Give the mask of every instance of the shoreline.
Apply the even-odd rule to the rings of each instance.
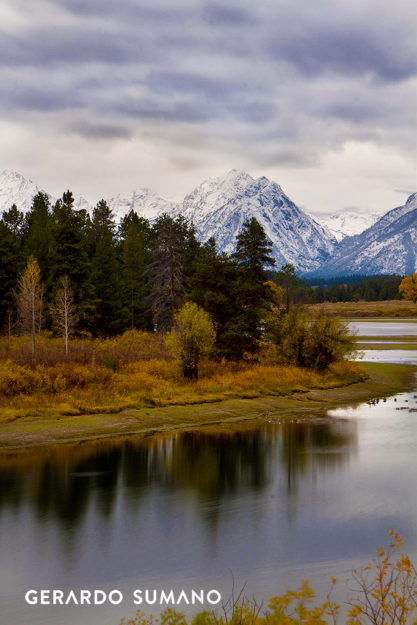
[[[133,436],[146,437],[176,431],[182,431],[254,420],[276,419],[283,420],[296,416],[306,418],[313,418],[315,413],[347,404],[353,405],[410,390],[415,390],[417,366],[401,364],[360,363],[369,375],[368,380],[328,389],[313,389],[303,392],[294,392],[286,396],[274,396],[268,395],[246,399],[229,399],[203,403],[123,410],[117,413],[106,413],[49,418],[37,417],[20,421],[12,421],[0,427],[0,454],[6,454],[60,445],[79,444],[90,441]]]

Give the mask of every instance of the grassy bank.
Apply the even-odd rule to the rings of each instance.
[[[324,313],[330,315],[336,315],[345,318],[378,318],[382,317],[395,318],[417,318],[417,306],[412,301],[392,300],[387,301],[341,302],[326,302],[318,304],[311,304],[306,306],[309,310]]]
[[[230,423],[251,419],[281,420],[296,415],[301,418],[309,417],[327,408],[345,404],[352,404],[395,393],[412,387],[417,368],[404,365],[390,365],[367,363],[359,368],[353,365],[345,365],[343,376],[334,371],[323,376],[311,374],[301,380],[294,377],[292,385],[280,381],[278,368],[260,366],[240,374],[252,379],[253,389],[248,391],[248,378],[245,379],[245,390],[238,382],[239,376],[234,375],[235,384],[229,379],[229,392],[224,387],[221,394],[217,389],[209,395],[206,385],[204,397],[196,391],[200,382],[187,385],[175,402],[173,396],[164,404],[148,406],[138,404],[119,408],[104,407],[103,412],[62,414],[53,408],[40,403],[36,413],[28,409],[26,414],[19,414],[21,408],[15,407],[15,417],[4,418],[0,428],[0,449],[4,451],[21,448],[61,443],[65,443],[136,434],[148,435],[171,430],[197,428],[209,425]],[[265,380],[259,388],[260,379]],[[269,368],[269,377],[265,375]]]

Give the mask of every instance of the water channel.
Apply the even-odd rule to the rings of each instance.
[[[131,592],[135,589],[219,590],[225,599],[231,591],[233,574],[236,589],[246,582],[246,591],[261,600],[285,591],[307,577],[324,600],[331,575],[340,579],[340,597],[345,596],[345,582],[353,568],[372,558],[377,547],[387,544],[389,529],[394,528],[404,537],[409,554],[416,556],[416,500],[415,496],[417,389],[394,397],[319,414],[315,420],[295,419],[288,423],[259,422],[144,439],[136,438],[63,447],[41,452],[0,456],[0,625],[117,625],[121,617],[135,613]],[[24,592],[32,589],[121,589],[125,599],[119,607],[30,606],[24,602]]]

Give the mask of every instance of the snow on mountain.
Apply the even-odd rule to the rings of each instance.
[[[278,184],[263,177],[255,179],[244,171],[233,170],[225,176],[206,180],[192,191],[176,209],[175,214],[182,214],[188,221],[193,222],[199,239],[205,241],[212,237],[216,239],[219,250],[230,252],[235,249],[235,238],[245,220],[255,217],[262,225],[267,236],[273,243],[273,254],[278,268],[286,263],[291,263],[299,270],[306,271],[315,269],[329,256],[336,242],[322,226],[296,206],[285,194]]]
[[[338,242],[347,236],[353,236],[359,234],[374,224],[379,219],[381,215],[375,214],[364,214],[353,210],[336,214],[324,216],[317,216],[316,218],[322,225],[326,226],[330,233]]]
[[[140,189],[129,194],[121,194],[107,201],[118,221],[131,210],[151,220],[166,212],[174,217],[181,214],[195,226],[198,238],[203,241],[215,237],[219,251],[233,252],[235,246],[235,238],[245,220],[255,217],[262,225],[268,238],[273,242],[273,252],[278,268],[285,263],[292,263],[297,270],[323,276],[342,275],[349,273],[375,274],[380,273],[410,273],[417,270],[417,193],[412,194],[405,204],[390,211],[375,221],[375,215],[365,215],[352,211],[324,219],[323,226],[295,205],[286,195],[278,184],[263,177],[256,179],[242,171],[233,170],[225,176],[206,180],[187,195],[182,203],[178,204],[166,200],[147,189]],[[33,198],[41,189],[17,172],[10,170],[0,172],[0,212],[7,210],[15,203],[21,211],[29,210]],[[92,214],[93,207],[84,197],[75,199],[75,209],[85,209]],[[48,194],[52,204],[57,199]]]
[[[41,191],[47,194],[52,205],[56,202],[57,198],[53,196],[49,193],[41,189],[30,180],[25,178],[18,172],[11,170],[5,170],[0,173],[0,214],[4,211],[9,209],[15,203],[19,210],[25,212],[29,211],[32,204],[33,197]],[[90,212],[92,208],[91,204],[81,196],[75,199],[74,206],[76,210],[84,209]]]
[[[154,219],[164,212],[170,213],[174,212],[177,207],[175,203],[164,199],[147,188],[143,188],[132,192],[128,194],[120,194],[106,201],[112,210],[117,222],[119,222],[123,216],[134,210],[137,214],[150,220]]]
[[[409,274],[417,271],[417,192],[410,196],[405,204],[390,211],[381,217],[376,223],[359,235],[344,238],[339,244],[331,258],[321,266],[315,275],[326,276],[331,276],[351,274],[361,274],[365,275],[398,273],[403,274]]]
[[[8,209],[15,203],[19,209],[25,212],[30,209],[33,197],[41,190],[30,180],[26,179],[20,174],[12,170],[5,170],[0,173],[0,213]]]

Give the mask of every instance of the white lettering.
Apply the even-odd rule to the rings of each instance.
[[[58,603],[62,605],[63,603],[64,592],[61,590],[53,590],[53,595],[52,602],[53,600],[53,605],[58,604]]]
[[[40,594],[41,598],[41,602],[40,600],[41,605],[49,605],[50,603],[50,590],[44,589],[45,590],[41,590]]]
[[[142,591],[139,589],[138,589],[133,592],[134,599],[133,603],[137,605],[142,604],[143,601],[142,596]]]
[[[26,592],[25,596],[25,600],[28,604],[32,605],[36,605],[38,602],[37,591],[33,590],[30,590]]]
[[[182,601],[183,601],[187,604],[189,604],[190,603],[186,594],[184,590],[183,589],[180,593],[176,602],[178,604]]]
[[[91,599],[91,591],[87,590],[81,590],[80,593],[80,602],[82,606],[85,603],[89,605],[91,604],[90,597]]]
[[[213,605],[219,603],[221,600],[221,594],[216,590],[210,590],[207,594],[206,598],[209,603]],[[211,597],[212,595],[216,595],[217,597],[218,598],[213,600]]]
[[[191,596],[192,604],[194,605],[196,601],[196,598],[202,605],[204,602],[204,590],[200,590],[200,593],[196,593],[198,592],[194,590],[191,591]]]
[[[109,594],[108,598],[111,604],[112,603],[113,605],[117,605],[119,604],[123,601],[123,597],[122,593],[118,590],[112,590]],[[119,598],[115,599],[114,599],[113,595],[115,595]]]
[[[175,599],[173,590],[170,590],[169,594],[167,596],[164,590],[162,590],[160,596],[160,604],[165,603],[170,603],[175,604]]]
[[[73,590],[70,590],[67,597],[65,601],[65,605],[67,605],[72,601],[77,605],[78,605],[78,601],[76,596]]]
[[[94,593],[94,605],[101,605],[104,603],[105,603],[107,597],[105,592],[101,590],[95,590]],[[100,596],[100,600],[99,598]]]
[[[156,603],[157,599],[156,590],[153,590],[153,598],[152,602],[149,598],[149,591],[147,590],[145,590],[145,599],[146,603],[151,604],[152,604]]]

